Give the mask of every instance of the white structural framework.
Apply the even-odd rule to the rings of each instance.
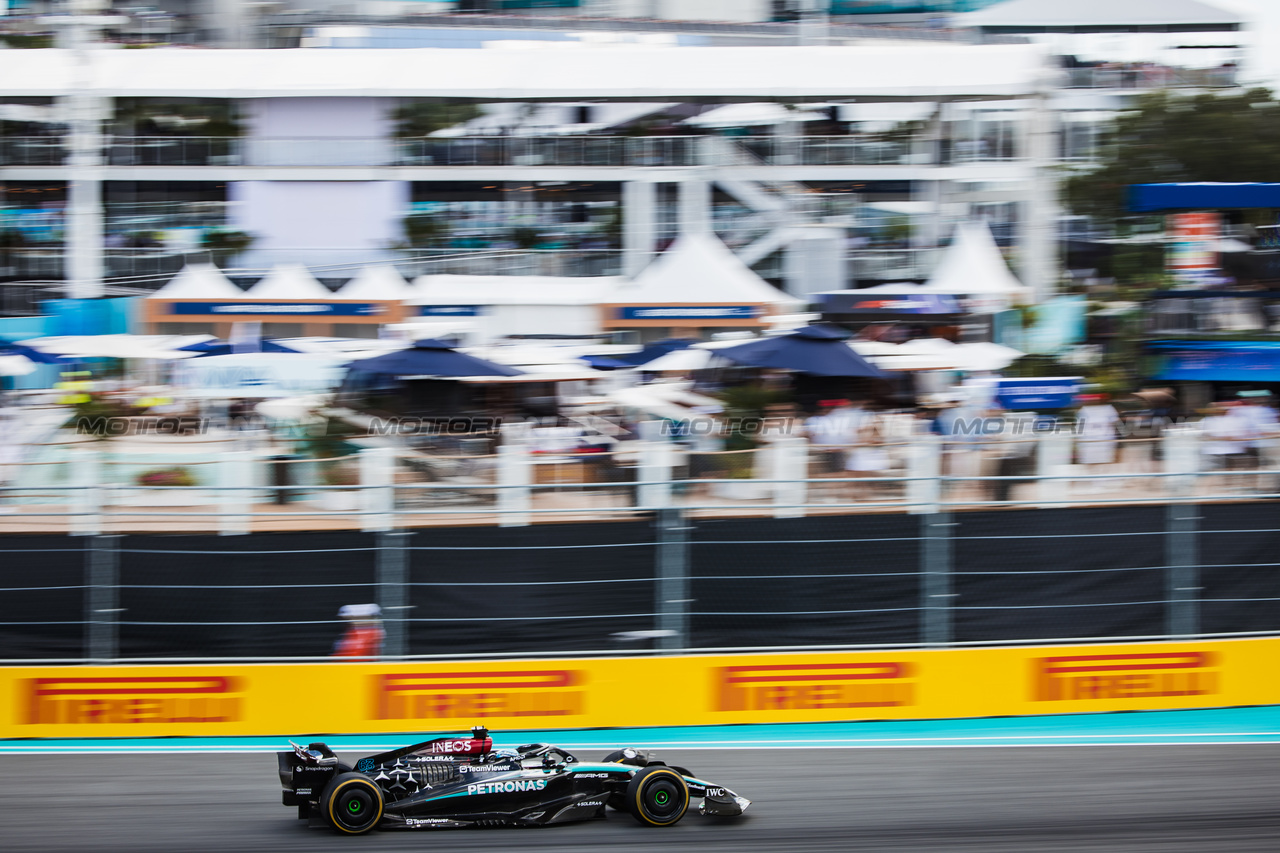
[[[78,135],[68,162],[0,162],[0,180],[65,182],[74,189],[71,207],[82,227],[68,228],[67,256],[79,296],[101,296],[104,259],[101,186],[108,181],[210,182],[226,186],[229,227],[255,236],[252,252],[299,252],[263,260],[322,263],[347,246],[360,253],[342,263],[388,260],[387,247],[399,242],[411,184],[462,181],[506,187],[575,182],[621,187],[623,271],[635,277],[657,253],[664,184],[677,185],[679,234],[709,233],[714,190],[728,194],[756,216],[764,234],[733,250],[749,265],[793,244],[817,215],[805,205],[805,183],[892,183],[923,199],[935,221],[924,226],[923,245],[935,245],[947,204],[979,203],[986,191],[1019,205],[1019,277],[1040,297],[1055,281],[1053,130],[1047,101],[1060,76],[1044,47],[922,43],[911,45],[772,47],[677,47],[638,45],[552,49],[208,50],[0,50],[0,99],[55,97],[105,117],[119,98],[199,98],[228,100],[245,119],[243,138],[218,140],[218,154],[183,148],[177,159],[150,161],[146,152],[183,141]],[[622,157],[622,143],[646,143],[646,138],[591,136],[589,140],[620,143],[604,160],[585,159],[573,145],[528,149],[512,144],[476,143],[502,157],[462,162],[438,159],[428,144],[407,155],[399,146],[390,116],[404,97],[476,103],[634,102],[638,104],[773,104],[803,108],[780,110],[772,154],[762,158],[725,136],[677,137],[679,156],[666,156],[660,148]],[[923,127],[910,150],[888,152],[841,137],[829,146],[803,146],[797,121],[828,110],[849,122],[852,105],[919,104]],[[956,113],[986,104],[1019,115],[1016,144],[980,152],[948,148],[944,127],[961,124]]]

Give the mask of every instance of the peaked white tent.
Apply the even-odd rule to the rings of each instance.
[[[210,264],[199,263],[187,265],[165,285],[147,297],[149,299],[239,299],[244,297],[244,292],[224,276],[219,269]]]
[[[736,256],[716,237],[709,235],[688,235],[679,238],[669,249],[631,281],[620,284],[609,297],[612,302],[620,304],[655,303],[680,305],[694,303],[771,305],[791,309],[804,304],[768,284]]]
[[[963,222],[958,227],[952,243],[946,251],[930,279],[918,291],[974,297],[994,297],[988,303],[1026,298],[1030,292],[1009,270],[986,224],[982,222]]]
[[[298,264],[280,264],[272,268],[270,272],[243,296],[255,299],[291,300],[327,300],[333,298],[333,294],[313,277],[304,265]]]
[[[400,300],[412,296],[414,291],[394,267],[387,265],[369,265],[361,268],[358,274],[346,284],[336,293],[336,297],[342,299],[387,300]]]

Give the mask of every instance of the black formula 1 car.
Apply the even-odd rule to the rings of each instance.
[[[277,753],[283,804],[297,807],[299,817],[344,834],[358,835],[377,829],[427,829],[473,826],[526,826],[565,823],[605,817],[606,806],[625,811],[645,826],[672,826],[684,816],[693,798],[700,799],[700,815],[739,816],[751,803],[727,788],[699,779],[683,767],[666,765],[644,749],[617,750],[596,763],[584,762],[556,746],[540,743],[495,751],[487,729],[476,726],[469,736],[442,737],[358,760],[354,767],[343,764],[324,742]]]

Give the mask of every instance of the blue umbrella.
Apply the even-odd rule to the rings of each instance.
[[[698,341],[689,339],[672,338],[658,341],[647,345],[639,352],[613,356],[594,355],[580,357],[593,368],[602,370],[626,369],[643,365],[673,351],[687,348]]]
[[[615,357],[619,361],[629,366],[640,366],[656,359],[673,351],[685,349],[699,341],[691,339],[671,338],[658,341],[647,345],[639,352]]]
[[[32,362],[46,364],[62,364],[76,361],[76,359],[45,353],[34,348],[8,341],[0,340],[0,356],[22,355]]]
[[[818,376],[888,379],[889,375],[862,358],[845,343],[848,333],[838,327],[827,325],[812,325],[787,334],[748,342],[737,346],[715,350],[716,355],[744,365],[764,368],[787,369]]]
[[[383,355],[354,361],[346,366],[353,372],[399,376],[465,377],[476,376],[514,376],[523,375],[523,371],[474,357],[457,351],[446,341],[429,339],[419,341],[412,347]]]
[[[183,351],[191,351],[200,353],[199,357],[234,354],[236,351],[230,343],[217,340],[209,340],[177,348]],[[272,340],[265,340],[260,343],[260,352],[269,353],[297,353],[298,351]]]

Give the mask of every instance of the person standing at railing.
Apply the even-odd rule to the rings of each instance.
[[[334,645],[333,656],[358,661],[368,661],[377,660],[380,655],[385,633],[382,627],[380,607],[376,604],[343,605],[338,612],[339,617],[350,622],[342,637]]]

